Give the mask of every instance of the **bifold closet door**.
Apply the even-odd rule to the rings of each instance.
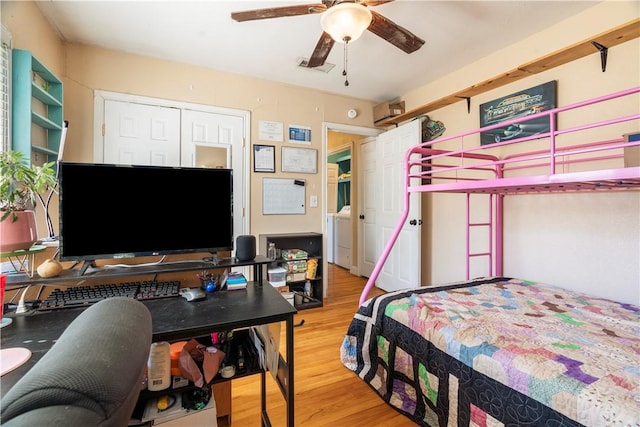
[[[109,100],[105,100],[104,147],[104,163],[164,166],[180,166],[180,111],[173,108]]]

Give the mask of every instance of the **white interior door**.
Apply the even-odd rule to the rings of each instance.
[[[359,271],[362,276],[369,277],[371,274],[381,251],[381,245],[376,227],[377,217],[376,206],[378,202],[379,196],[377,192],[380,187],[377,170],[376,138],[366,138],[360,143],[358,156],[359,162],[358,192],[359,198],[358,202],[359,214],[353,217],[358,223],[359,248],[358,252],[359,258],[358,263],[359,267]]]
[[[388,242],[404,209],[403,191],[404,171],[404,156],[408,148],[420,142],[421,120],[415,120],[379,135],[377,141],[378,156],[380,160],[379,173],[381,177],[377,209],[379,222],[378,230],[382,237],[381,250]],[[386,291],[393,291],[413,287],[420,284],[421,270],[421,243],[420,234],[421,214],[420,193],[411,194],[409,215],[402,228],[397,240],[386,261],[376,282],[376,286]]]
[[[245,208],[243,195],[244,183],[244,122],[242,118],[237,116],[185,109],[182,114],[181,155],[183,166],[198,167],[220,167],[233,169],[234,213],[234,237],[245,234],[243,213]]]
[[[104,104],[105,111],[104,134],[104,163],[167,166],[178,166],[180,162],[180,109],[108,100]]]
[[[336,213],[337,209],[338,183],[338,165],[335,163],[327,163],[327,213]]]
[[[248,234],[248,219],[246,215],[249,211],[246,187],[245,116],[194,110],[179,106],[159,106],[142,103],[121,95],[115,95],[126,99],[120,100],[97,98],[96,110],[104,108],[104,121],[105,135],[96,145],[102,147],[103,157],[97,156],[95,160],[107,163],[207,167],[233,168],[234,214],[234,236]],[[98,124],[103,122],[98,118]]]

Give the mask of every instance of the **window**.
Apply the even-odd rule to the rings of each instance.
[[[11,98],[11,33],[2,25],[1,42],[0,65],[0,151],[8,150],[10,147],[10,128],[11,118],[10,114]]]

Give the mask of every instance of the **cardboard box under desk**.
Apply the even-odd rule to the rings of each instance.
[[[640,166],[640,145],[636,145],[628,148],[624,148],[624,167],[636,167]],[[623,135],[625,142],[636,142],[640,141],[640,132],[636,132]]]
[[[393,103],[387,102],[374,106],[373,114],[374,122],[377,122],[387,118],[399,115],[405,113],[405,105],[404,101],[403,101]]]

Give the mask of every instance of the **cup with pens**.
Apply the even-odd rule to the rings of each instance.
[[[200,281],[201,285],[201,289],[205,290],[206,292],[211,293],[219,289],[219,275],[211,273],[207,271],[203,271],[203,272],[196,275]]]

